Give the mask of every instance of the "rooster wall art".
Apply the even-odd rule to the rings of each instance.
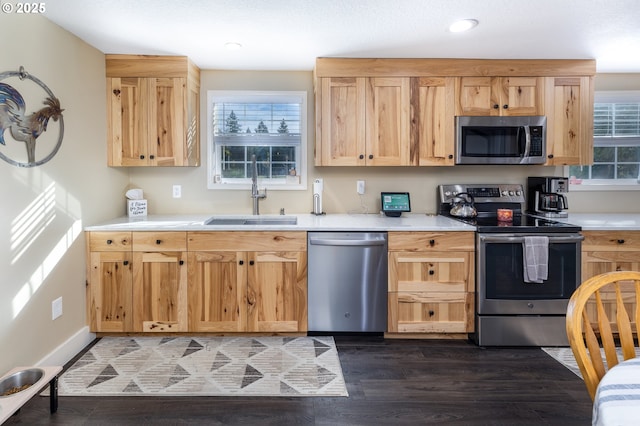
[[[10,85],[0,82],[0,145],[6,145],[5,138],[5,130],[9,130],[11,135],[15,140],[26,144],[28,160],[30,164],[35,163],[35,152],[36,140],[41,134],[47,130],[47,126],[50,119],[57,121],[62,115],[63,109],[61,109],[59,100],[52,96],[45,99],[44,103],[45,107],[29,115],[25,115],[26,107],[24,99],[19,92]]]

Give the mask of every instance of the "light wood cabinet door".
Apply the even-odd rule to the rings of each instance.
[[[410,126],[409,121],[410,99],[410,79],[405,77],[377,77],[367,79],[366,92],[366,126],[365,135],[367,151],[366,155],[367,165],[380,166],[400,166],[411,165],[410,160],[409,138]]]
[[[410,139],[410,163],[421,166],[453,165],[455,149],[455,124],[454,111],[455,105],[454,84],[454,78],[446,77],[422,77],[420,78],[411,78]]]
[[[188,290],[189,306],[189,331],[204,332],[243,332],[247,330],[247,273],[248,267],[247,252],[189,252]]]
[[[184,144],[182,140],[186,134],[182,114],[185,95],[185,78],[133,78],[123,77],[108,79],[109,119],[110,166],[171,166],[182,165]]]
[[[545,86],[546,90],[547,136],[547,160],[546,165],[588,165],[593,163],[593,77],[547,77]]]
[[[640,231],[582,231],[585,238],[582,244],[582,281],[603,273],[615,271],[640,271]],[[635,312],[636,307],[635,292],[632,281],[621,285],[621,295],[630,312]],[[616,312],[616,294],[612,291],[602,291],[602,299],[605,310],[609,318],[615,318]],[[586,310],[588,315],[594,324],[596,323],[596,312],[595,303],[588,303]],[[625,291],[626,287],[630,291]]]
[[[409,133],[410,129],[409,118],[410,79],[402,77],[368,78],[362,77],[326,77],[319,79],[319,89],[316,93],[317,122],[316,165],[321,166],[391,166],[410,165]]]
[[[348,78],[328,78],[321,78],[321,85],[320,90],[317,94],[317,122],[319,137],[316,146],[316,165],[329,166],[357,166],[366,164],[365,129],[365,78],[360,77]]]
[[[181,332],[188,331],[187,274],[186,252],[133,252],[133,292],[134,314],[133,327],[134,331],[152,332]]]
[[[106,55],[107,90],[108,147],[108,166],[198,166],[200,161],[199,146],[199,100],[200,70],[185,57],[130,55]]]
[[[456,79],[456,115],[465,116],[513,116],[544,115],[544,79],[540,77],[515,77],[461,77]]]
[[[149,164],[149,145],[147,136],[149,133],[147,108],[149,89],[146,78],[107,78],[108,142],[109,146],[108,153],[108,166],[144,166]]]
[[[189,285],[190,327],[202,331],[287,332],[303,332],[307,330],[307,275],[306,232],[294,231],[234,232],[189,232],[187,239],[190,252],[189,265]]]
[[[133,317],[132,290],[132,257],[131,252],[113,251],[95,251],[89,253],[90,271],[89,283],[87,295],[89,326],[91,332],[125,332],[132,331]]]
[[[248,309],[248,331],[269,332],[301,332],[307,330],[307,263],[306,252],[251,252],[249,258],[247,299]]]

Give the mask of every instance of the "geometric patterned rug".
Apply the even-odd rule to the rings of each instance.
[[[582,376],[572,351],[570,347],[542,347],[541,349],[553,358],[559,362],[575,374],[582,379]],[[621,347],[616,347],[616,351],[619,361],[623,359]],[[604,353],[604,349],[600,348],[601,354],[606,371],[607,368],[606,357]],[[640,357],[640,349],[635,347],[636,357]]]
[[[348,396],[334,340],[332,336],[300,337],[103,337],[66,371],[58,379],[58,391],[60,396],[283,396],[289,397],[304,396]]]
[[[582,376],[572,351],[570,347],[542,347],[541,349],[553,358],[571,371],[575,374],[582,379]]]

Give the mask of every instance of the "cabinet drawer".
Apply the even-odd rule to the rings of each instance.
[[[418,251],[422,251],[435,250],[439,251],[446,250],[469,251],[474,251],[474,232],[450,232],[388,232],[388,244],[389,250]]]
[[[582,251],[633,251],[640,250],[640,231],[584,231],[583,234],[585,238],[582,244]]]
[[[131,251],[132,232],[89,232],[89,251],[93,252],[116,251]]]
[[[189,251],[299,251],[307,251],[306,231],[273,231],[269,232],[257,231],[253,231],[211,232],[203,231],[201,232],[189,232],[188,237]]]
[[[390,310],[392,318],[389,324],[389,332],[412,333],[464,333],[473,331],[473,303],[474,297],[473,293],[463,294],[455,293],[399,292],[389,294]]]
[[[393,252],[389,254],[389,291],[470,292],[474,291],[473,285],[474,281],[471,276],[473,272],[471,259],[472,253],[466,252],[426,252]]]
[[[187,232],[168,232],[133,232],[133,251],[187,251]]]

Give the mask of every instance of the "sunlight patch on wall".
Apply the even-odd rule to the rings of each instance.
[[[11,264],[15,264],[44,231],[49,224],[55,219],[55,182],[52,182],[14,219],[11,225],[10,247],[12,255],[11,258]]]
[[[55,245],[51,251],[45,258],[42,263],[38,266],[28,281],[24,283],[12,301],[13,314],[13,318],[16,318],[20,312],[26,305],[29,301],[31,297],[39,288],[51,272],[59,262],[73,243],[83,232],[81,220],[76,220]]]

